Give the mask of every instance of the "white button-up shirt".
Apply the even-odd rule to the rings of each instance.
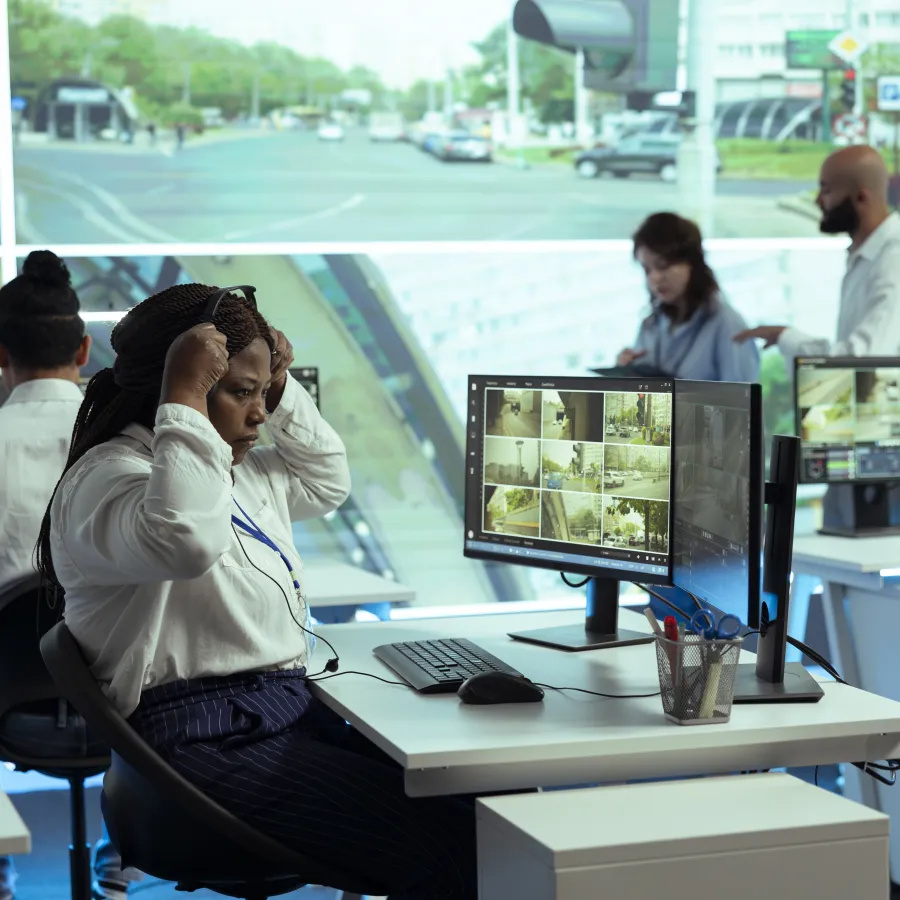
[[[0,409],[0,592],[11,588],[35,572],[33,558],[42,520],[54,489],[65,466],[75,420],[83,398],[78,386],[70,381],[46,378],[28,381],[16,386]]]
[[[791,367],[796,356],[900,356],[900,214],[893,213],[860,246],[849,253],[846,272],[843,278],[836,341],[817,339],[790,327],[783,332],[778,345]]]
[[[53,504],[51,537],[54,568],[66,592],[65,618],[96,678],[123,716],[136,710],[142,690],[179,679],[304,666],[308,656],[306,636],[294,620],[306,624],[306,598],[296,596],[289,571],[277,553],[232,524],[233,513],[242,518],[234,499],[288,558],[303,589],[302,562],[294,547],[291,522],[323,515],[339,506],[349,494],[350,480],[344,445],[300,385],[288,377],[282,400],[266,425],[275,446],[254,447],[232,471],[232,452],[203,414],[179,404],[160,405],[154,431],[133,423],[118,437],[90,451],[65,475]]]

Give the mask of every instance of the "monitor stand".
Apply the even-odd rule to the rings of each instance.
[[[761,631],[757,647],[757,658],[755,664],[743,664],[738,666],[735,688],[734,704],[765,703],[791,703],[816,702],[821,699],[824,693],[822,686],[817,682],[801,663],[785,663],[787,608],[781,616],[775,608],[770,612],[768,599],[761,603]],[[777,601],[772,600],[773,607],[777,607]]]
[[[831,525],[825,522],[819,534],[847,537],[873,537],[900,534],[900,525],[890,525],[890,511],[891,489],[886,483],[866,483],[843,487],[852,487],[853,492],[852,513],[853,524],[849,526]]]
[[[766,522],[763,561],[763,594],[760,605],[759,628],[760,633],[755,664],[738,665],[733,703],[816,702],[823,696],[823,687],[799,664],[786,664],[787,630],[789,617],[791,576],[800,444],[799,438],[776,435],[772,438],[770,466],[770,481],[765,484]]]
[[[620,582],[616,580],[595,578],[590,578],[587,583],[586,617],[583,624],[546,628],[510,634],[513,639],[568,651],[581,651],[648,643],[654,641],[654,635],[620,628],[618,624]]]

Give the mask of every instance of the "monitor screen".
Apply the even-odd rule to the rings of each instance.
[[[667,584],[671,574],[669,540],[671,515],[670,470],[673,382],[664,378],[640,379],[557,378],[470,376],[467,428],[465,527],[464,553],[468,556],[623,580]]]
[[[833,358],[799,358],[796,363],[795,384],[795,408],[798,434],[801,439],[801,483],[839,483],[900,480],[900,358]]]
[[[673,442],[673,584],[694,594],[700,601],[737,616],[744,622],[755,626],[759,607],[764,481],[761,389],[760,385],[677,381],[675,423]]]
[[[317,367],[296,367],[289,370],[292,377],[304,387],[320,410],[319,371]]]

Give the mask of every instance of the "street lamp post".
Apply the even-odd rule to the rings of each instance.
[[[679,147],[677,168],[682,208],[695,219],[705,236],[710,236],[713,230],[716,170],[715,125],[715,80],[713,63],[716,44],[713,39],[715,0],[688,0],[687,86],[695,92],[694,118]]]
[[[575,133],[576,139],[580,144],[589,142],[590,137],[590,129],[588,103],[588,93],[585,83],[585,55],[583,47],[576,49],[575,62],[574,103],[575,125]]]
[[[519,144],[519,130],[518,125],[520,114],[520,78],[518,48],[518,37],[513,28],[513,20],[512,9],[510,9],[507,25],[507,105],[508,127],[508,142],[512,147]]]
[[[854,98],[853,113],[858,116],[863,112],[863,95],[864,87],[863,82],[861,61],[857,60],[852,67],[855,71],[854,86]],[[857,18],[855,0],[846,0],[846,26],[847,30],[856,33],[857,29]]]

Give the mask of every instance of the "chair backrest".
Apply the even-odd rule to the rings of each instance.
[[[19,770],[37,770],[53,777],[68,778],[78,775],[83,777],[104,771],[110,763],[108,751],[95,756],[67,755],[63,749],[52,744],[46,745],[46,752],[26,754],[10,740],[7,744],[5,727],[9,715],[25,711],[23,707],[45,701],[51,701],[48,716],[56,717],[55,705],[62,697],[43,660],[40,649],[40,636],[58,616],[46,604],[39,575],[35,575],[0,593],[0,759],[14,763]]]
[[[77,708],[92,730],[99,736],[133,769],[199,822],[253,854],[281,865],[291,866],[298,874],[312,867],[311,861],[248,825],[216,803],[174,770],[142,739],[106,698],[83,659],[80,649],[64,622],[60,622],[44,635],[40,643],[40,649],[47,667],[60,692]]]
[[[28,703],[59,698],[60,694],[42,659],[39,647],[39,612],[42,601],[39,576],[35,575],[18,583],[0,594],[0,717],[15,707]]]

